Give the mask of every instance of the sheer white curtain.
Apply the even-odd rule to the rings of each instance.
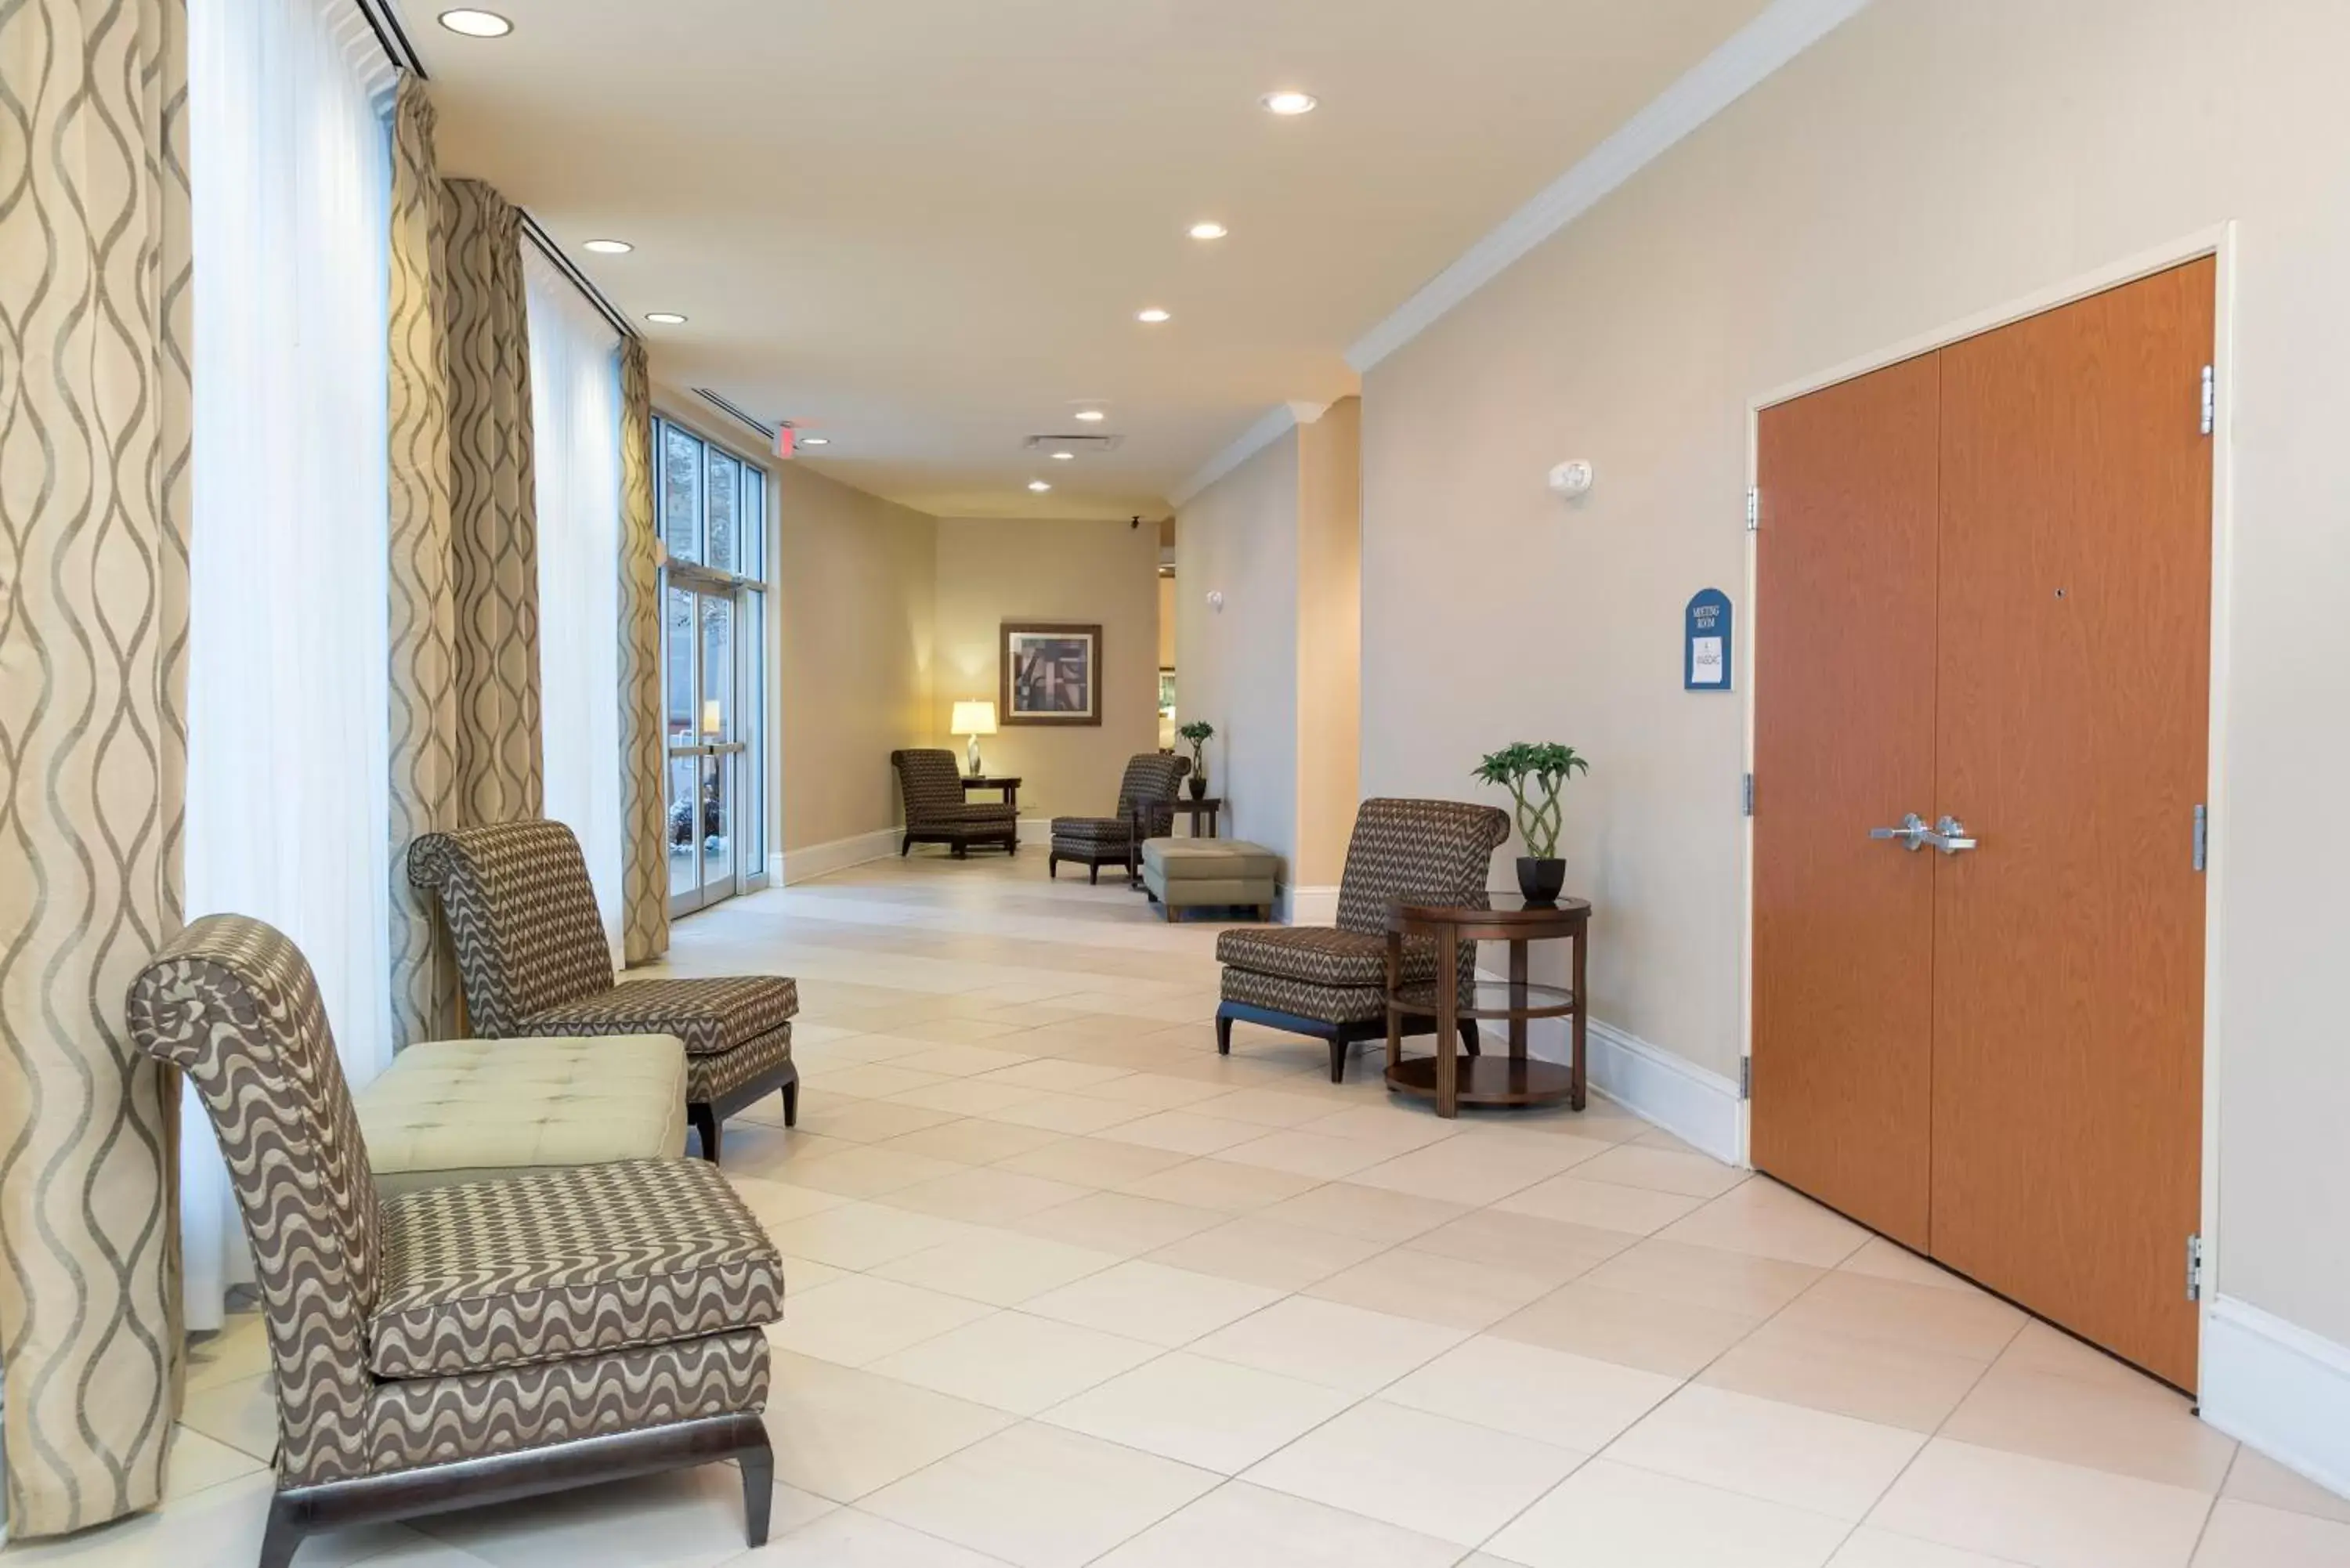
[[[363,1085],[389,1061],[387,403],[389,134],[352,36],[348,0],[192,0],[189,9],[195,348],[186,877],[189,915],[230,911],[269,920],[298,943],[316,972],[348,1077]],[[217,1326],[224,1291],[250,1268],[210,1124],[192,1096],[183,1102],[182,1223],[189,1326]]]
[[[583,846],[609,947],[619,957],[623,917],[619,640],[620,502],[619,333],[527,240],[523,244],[528,314],[537,528],[545,814],[571,826]]]

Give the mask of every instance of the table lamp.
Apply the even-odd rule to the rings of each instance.
[[[706,699],[702,704],[702,731],[706,735],[717,735],[723,733],[724,728],[722,701],[718,699]]]
[[[997,733],[997,721],[994,703],[986,701],[959,701],[953,705],[950,732],[951,735],[970,736],[967,750],[968,772],[972,777],[980,777],[983,772],[980,736]]]

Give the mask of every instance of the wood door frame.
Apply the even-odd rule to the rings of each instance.
[[[2225,1044],[2220,1029],[2221,909],[2232,814],[2227,809],[2226,769],[2234,538],[2232,414],[2237,233],[2231,219],[1758,394],[1746,406],[1746,483],[1756,485],[1760,461],[1760,415],[1764,409],[2209,255],[2216,264],[2213,361],[2216,387],[2213,425],[2207,784],[2209,819],[2204,915],[2200,1234],[2204,1251],[2199,1338],[2207,1341],[2224,1256],[2220,1236],[2220,1099]],[[1753,1048],[1754,919],[1754,832],[1751,816],[1742,835],[1740,1012],[1741,1058],[1749,1082]],[[1769,675],[1758,649],[1762,609],[1757,599],[1757,535],[1750,532],[1746,541],[1744,645],[1739,651],[1748,676],[1742,695],[1744,765],[1751,774],[1755,755],[1757,687]],[[1751,1164],[1752,1100],[1742,1098],[1738,1108],[1738,1157]]]

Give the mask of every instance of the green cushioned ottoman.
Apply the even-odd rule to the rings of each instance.
[[[1143,883],[1170,922],[1185,909],[1219,907],[1253,909],[1261,919],[1272,918],[1280,864],[1275,853],[1257,844],[1234,839],[1160,837],[1146,840],[1141,852]]]

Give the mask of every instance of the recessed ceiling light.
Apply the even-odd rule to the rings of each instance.
[[[509,18],[490,11],[468,8],[458,8],[442,12],[437,19],[444,28],[467,36],[482,38],[493,38],[506,36],[514,29]]]
[[[1042,480],[1031,480],[1027,487],[1031,492],[1043,493],[1050,491],[1052,487],[1050,483]]]
[[[1318,105],[1318,99],[1312,95],[1295,89],[1283,89],[1265,94],[1261,100],[1264,108],[1274,114],[1288,117],[1303,115],[1313,111]]]
[[[795,437],[797,444],[814,447],[825,446],[830,444],[829,438],[813,435]]]
[[[1075,460],[1076,452],[1068,451],[1055,451],[1050,454],[1053,461],[1061,462],[1069,462]]]
[[[1189,235],[1196,240],[1210,241],[1226,237],[1229,232],[1224,224],[1211,221],[1204,221],[1192,224],[1189,230]]]
[[[1074,416],[1076,420],[1087,422],[1100,422],[1106,419],[1106,411],[1097,409],[1087,409],[1077,411]]]
[[[648,312],[645,318],[648,322],[666,326],[685,324],[688,318],[683,315],[672,312]]]
[[[1139,312],[1137,317],[1139,321],[1147,324],[1159,324],[1170,320],[1170,313],[1165,309],[1158,307],[1149,307]]]
[[[623,254],[630,253],[634,247],[629,242],[614,239],[592,239],[583,243],[583,249],[593,253],[604,254]]]

